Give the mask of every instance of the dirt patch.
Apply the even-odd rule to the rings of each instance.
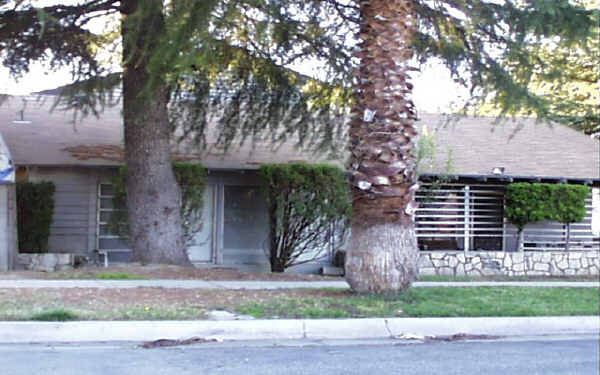
[[[0,279],[80,279],[111,278],[112,274],[116,279],[120,275],[125,276],[122,278],[139,276],[146,279],[186,279],[209,280],[255,280],[278,281],[303,281],[326,280],[340,280],[339,277],[285,273],[260,273],[246,272],[231,268],[212,267],[202,268],[186,267],[167,265],[149,265],[145,266],[132,264],[130,265],[118,265],[106,267],[86,267],[68,270],[53,272],[15,271],[5,272],[0,272]]]
[[[29,320],[33,315],[50,311],[64,310],[74,314],[78,320],[132,320],[175,319],[180,320],[205,319],[207,311],[216,310],[225,310],[233,312],[237,306],[253,303],[307,296],[318,297],[336,296],[341,297],[348,295],[344,291],[321,290],[242,290],[238,291],[220,290],[203,290],[148,288],[125,289],[67,288],[33,289],[0,289],[0,320]]]

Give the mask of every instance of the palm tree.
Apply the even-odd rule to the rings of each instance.
[[[414,124],[417,116],[410,96],[413,85],[409,82],[410,62],[413,53],[410,43],[416,28],[416,19],[412,0],[360,0],[361,27],[359,37],[362,41],[357,56],[361,61],[357,76],[358,81],[355,91],[355,103],[350,124],[350,150],[349,169],[352,173],[353,211],[352,236],[346,258],[346,278],[352,289],[358,292],[376,292],[402,291],[408,288],[417,275],[418,248],[414,230],[413,212],[416,207],[414,192],[418,188],[416,175],[415,140],[417,134]]]

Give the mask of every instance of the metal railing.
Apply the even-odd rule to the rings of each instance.
[[[419,204],[415,217],[417,238],[421,250],[441,250],[486,251],[517,250],[507,247],[507,243],[516,244],[518,239],[518,230],[504,218],[504,204],[505,184],[425,183],[416,194],[416,199]],[[561,223],[549,221],[529,224],[524,228],[524,251],[549,251],[564,250],[567,236],[567,226]],[[592,193],[586,201],[586,215],[583,221],[570,224],[570,233],[569,250],[600,250],[600,238],[592,232],[592,212],[593,206]]]

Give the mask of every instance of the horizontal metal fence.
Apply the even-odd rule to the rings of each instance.
[[[517,229],[504,219],[504,199],[506,184],[424,183],[416,194],[416,199],[419,204],[415,217],[417,238],[420,250],[447,250],[486,251],[515,250],[515,248],[507,248],[507,243],[516,244],[518,234]],[[567,226],[561,223],[548,221],[528,224],[524,230],[524,251],[541,251],[564,250],[567,236]],[[592,233],[592,193],[586,201],[586,216],[582,222],[570,224],[570,233],[569,250],[587,250],[600,248],[600,238]]]
[[[564,250],[566,245],[567,231],[567,225],[558,222],[546,221],[547,222],[534,223],[527,225],[523,232],[524,251],[543,251]],[[570,224],[570,231],[569,250],[581,250],[600,249],[600,238],[592,233],[592,199],[591,195],[586,201],[586,215],[583,221]]]

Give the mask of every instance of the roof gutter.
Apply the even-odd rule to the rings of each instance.
[[[507,182],[543,182],[566,183],[571,183],[589,185],[593,185],[600,184],[600,178],[581,178],[567,177],[545,176],[515,175],[493,174],[482,175],[474,174],[444,174],[422,173],[419,178],[428,179],[438,178],[440,176],[444,176],[453,179],[470,179],[484,182],[489,180]]]

